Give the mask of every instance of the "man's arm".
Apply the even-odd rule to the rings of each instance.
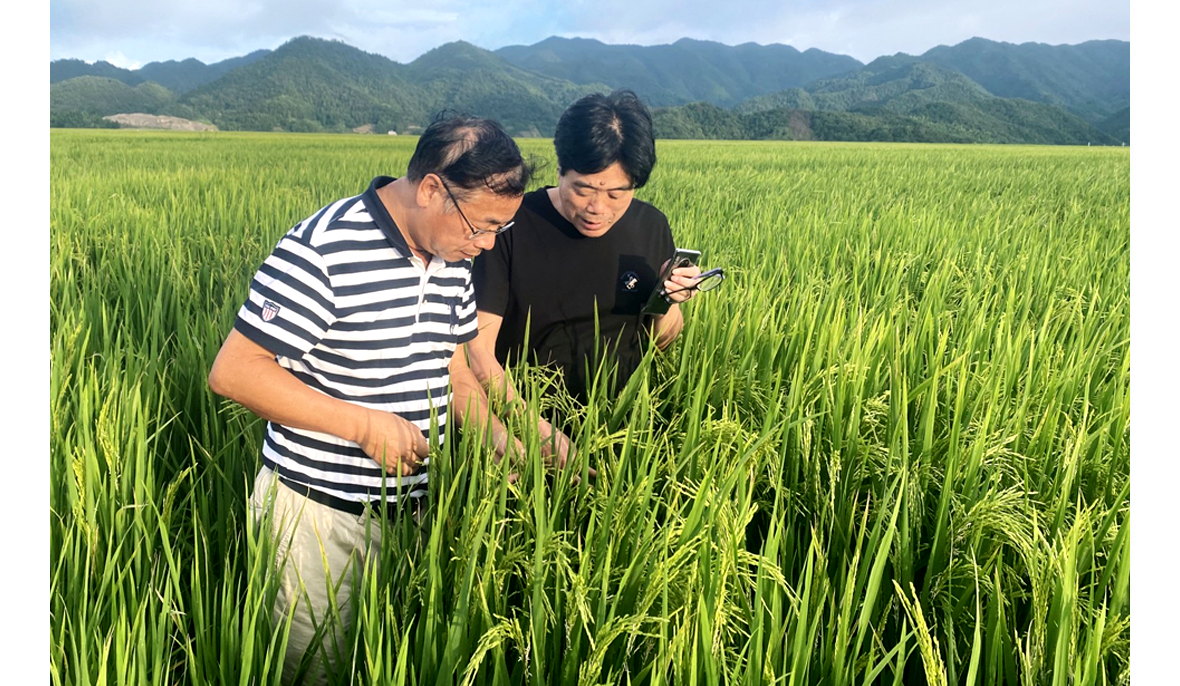
[[[209,375],[209,385],[214,392],[241,404],[261,418],[294,428],[321,432],[357,443],[366,454],[391,473],[399,471],[403,476],[411,474],[420,460],[428,455],[428,444],[417,427],[396,414],[371,409],[331,397],[312,389],[278,364],[273,354],[235,329],[230,332],[216,358]]]
[[[661,351],[669,347],[683,329],[684,320],[678,304],[672,304],[667,313],[655,317],[653,323],[653,329],[655,333],[657,346]]]
[[[515,414],[523,414],[526,408],[523,400],[517,391],[508,372],[501,365],[495,355],[495,346],[503,320],[502,316],[479,310],[478,314],[478,335],[467,346],[467,362],[474,377],[486,391],[488,396],[494,397],[501,401],[503,407],[510,407]],[[549,421],[539,417],[537,425],[543,444],[543,454],[550,457],[556,455],[557,465],[562,468],[573,451],[572,444],[564,433],[554,428]]]
[[[510,449],[508,441],[512,441],[511,447],[517,454],[522,456],[524,451],[520,441],[511,437],[506,427],[492,412],[488,397],[473,371],[471,364],[471,342],[456,347],[449,365],[449,370],[452,389],[452,405],[456,414],[457,423],[482,437],[490,430],[494,449],[501,459]]]
[[[478,332],[476,338],[467,344],[467,355],[471,370],[477,380],[487,391],[488,395],[499,398],[507,406],[517,400],[518,394],[509,376],[495,356],[495,346],[503,320],[502,316],[479,310],[477,314],[478,320]]]
[[[683,316],[679,304],[687,301],[698,292],[690,286],[695,285],[696,278],[702,272],[698,266],[694,265],[687,267],[681,267],[673,270],[671,276],[662,286],[668,293],[673,302],[666,313],[655,317],[653,321],[653,331],[656,336],[656,343],[660,350],[666,349],[682,331],[684,323]]]

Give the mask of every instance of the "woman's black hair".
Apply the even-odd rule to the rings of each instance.
[[[572,104],[561,116],[557,125],[554,141],[560,174],[572,171],[584,174],[598,173],[618,161],[636,189],[645,185],[656,162],[656,155],[651,114],[635,93],[629,90],[616,90],[608,96],[598,93],[587,95]]]

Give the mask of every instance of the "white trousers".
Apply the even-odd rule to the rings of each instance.
[[[301,673],[303,684],[326,684],[330,672],[335,683],[351,683],[355,666],[363,663],[363,656],[354,656],[344,639],[353,621],[352,597],[354,588],[359,588],[364,573],[376,573],[376,562],[381,545],[383,513],[368,508],[358,516],[317,502],[283,484],[274,471],[264,466],[256,477],[250,504],[256,522],[264,522],[268,507],[274,506],[269,534],[273,542],[279,585],[271,618],[277,630],[281,630],[290,614],[290,628],[283,668],[283,684],[294,684]]]

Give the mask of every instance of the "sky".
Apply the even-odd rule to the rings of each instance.
[[[331,39],[405,63],[444,43],[461,40],[492,50],[508,45],[536,43],[550,36],[594,38],[612,44],[656,45],[687,37],[735,45],[746,42],[787,44],[802,50],[813,48],[851,56],[866,63],[879,56],[900,52],[919,54],[940,44],[952,45],[975,36],[1016,43],[1074,44],[1093,39],[1130,40],[1130,3],[1107,0],[756,0],[733,4],[711,0],[603,0],[458,2],[443,0],[416,5],[388,0],[376,3],[357,0],[206,0],[183,2],[151,0],[50,0],[50,59],[104,60],[131,70],[149,62],[194,57],[208,64],[263,48],[274,49],[294,36],[307,35]]]

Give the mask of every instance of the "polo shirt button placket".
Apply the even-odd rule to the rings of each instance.
[[[415,324],[419,323],[426,290],[429,280],[428,270],[419,257],[413,256],[411,259],[412,264],[419,270],[419,290],[415,314]]]

